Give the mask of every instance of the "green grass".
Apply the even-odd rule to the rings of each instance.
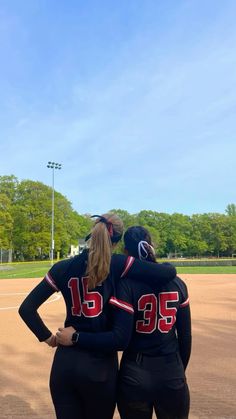
[[[42,279],[50,268],[51,265],[49,261],[45,261],[47,262],[30,262],[26,263],[22,262],[20,263],[4,264],[0,265],[0,279],[15,278],[38,278],[42,277]]]
[[[191,266],[188,266],[184,267],[176,267],[178,274],[184,273],[193,274],[236,274],[236,266]]]
[[[4,264],[0,265],[0,279],[6,278],[12,278],[10,279],[19,278],[43,278],[44,276],[50,268],[51,265],[49,261],[44,262],[30,262],[26,263],[22,262],[20,263]],[[191,274],[236,274],[236,266],[209,266],[211,267],[203,266],[202,267],[198,266],[193,267],[177,267],[178,274],[186,273]]]

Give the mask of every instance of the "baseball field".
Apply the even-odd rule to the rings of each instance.
[[[187,372],[187,376],[191,394],[191,408],[190,419],[236,419],[236,400],[235,396],[236,380],[236,274],[188,274],[182,273],[181,277],[185,280],[189,290],[192,316],[193,346],[191,359]],[[38,283],[39,279],[13,279],[0,279],[0,316],[1,320],[0,349],[1,366],[0,379],[0,393],[1,419],[19,418],[24,419],[54,419],[54,414],[48,389],[48,379],[54,350],[43,343],[39,343],[27,328],[18,315],[17,308],[30,290]],[[40,309],[40,313],[48,326],[54,331],[63,324],[65,310],[61,294],[54,294]],[[114,419],[120,418],[116,412]]]

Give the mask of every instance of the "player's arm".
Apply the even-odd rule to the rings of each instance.
[[[115,351],[119,350],[122,351],[126,349],[129,343],[132,334],[133,324],[133,316],[122,309],[115,309],[114,307],[112,330],[104,332],[92,332],[94,333],[76,331],[73,327],[69,326],[64,328],[59,328],[56,334],[57,343],[64,346],[76,346],[80,348],[107,351]]]
[[[45,276],[43,280],[32,290],[22,303],[18,310],[19,314],[28,327],[34,334],[40,342],[46,342],[48,345],[53,347],[56,346],[56,338],[44,323],[37,311],[40,306],[56,291],[59,291],[54,280],[53,279],[51,273],[54,269],[55,272],[58,268],[56,263],[51,269]]]
[[[185,289],[184,297],[179,309],[178,310],[176,320],[176,327],[178,338],[180,356],[183,363],[185,369],[186,369],[190,358],[191,352],[192,341],[191,326],[191,314],[187,289],[186,285],[182,281],[182,284]]]
[[[108,332],[96,333],[91,333],[79,332],[78,339],[78,347],[87,349],[91,349],[106,351],[121,350],[121,351],[126,349],[129,343],[132,334],[133,322],[133,315],[123,310],[119,309],[114,309],[112,330]]]
[[[26,324],[39,340],[40,341],[44,341],[49,338],[52,334],[50,330],[46,326],[43,322],[37,311],[40,306],[51,296],[54,292],[53,288],[43,279],[30,293],[24,300],[19,308],[19,313],[21,317]]]
[[[44,341],[51,346],[56,346],[56,338],[46,326],[39,315],[37,311],[40,306],[56,291],[60,291],[60,281],[63,280],[65,272],[70,268],[72,261],[65,259],[54,264],[44,278],[30,293],[26,298],[21,305],[19,309],[19,314],[30,329],[40,341]],[[78,266],[82,273],[83,269],[87,258],[87,253],[83,252],[77,259]]]
[[[157,263],[141,261],[131,256],[127,257],[123,255],[114,254],[112,257],[111,268],[116,278],[119,277],[125,277],[127,276],[132,279],[141,281],[148,284],[159,283],[157,284],[163,285],[169,282],[175,278],[177,273],[175,267],[169,263],[165,263],[161,264]]]
[[[126,300],[131,298],[129,294],[127,299],[126,297],[127,293],[130,294],[127,285],[121,279],[117,291],[117,296],[122,296],[121,298],[117,298],[113,295],[110,299],[110,304],[114,307],[113,312],[112,330],[105,332],[91,333],[76,331],[73,327],[59,328],[56,334],[57,342],[62,345],[69,346],[74,345],[81,348],[106,351],[123,350],[128,346],[133,330],[133,312],[134,314],[133,306]]]

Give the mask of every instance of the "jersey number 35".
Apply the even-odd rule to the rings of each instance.
[[[158,299],[155,294],[146,294],[141,296],[138,301],[138,312],[143,311],[143,320],[137,320],[136,325],[136,331],[139,333],[147,333],[149,334],[153,332],[157,329],[162,333],[168,333],[173,326],[176,320],[176,316],[177,308],[169,304],[174,303],[179,301],[179,296],[178,292],[163,292],[158,294]]]

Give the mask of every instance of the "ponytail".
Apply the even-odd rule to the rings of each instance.
[[[152,262],[156,262],[155,251],[152,245],[151,237],[149,231],[143,227],[139,226],[134,226],[129,228],[128,228],[124,235],[124,240],[125,248],[130,255],[140,259],[141,260],[151,261]]]
[[[117,242],[121,239],[123,232],[123,223],[117,215],[113,214],[105,214],[101,216],[96,216],[100,218],[96,222],[88,238],[90,239],[88,257],[87,274],[89,278],[88,281],[88,288],[92,289],[103,282],[107,277],[109,273],[112,253],[112,244]]]
[[[139,259],[142,260],[146,260],[154,262],[156,261],[155,256],[155,252],[153,247],[151,244],[144,240],[140,240],[138,244],[138,251]]]

